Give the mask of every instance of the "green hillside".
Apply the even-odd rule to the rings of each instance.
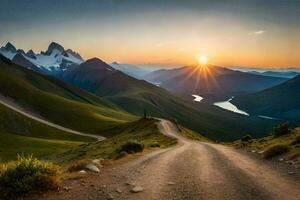
[[[50,121],[69,128],[93,134],[97,134],[105,136],[111,136],[106,130],[107,130],[125,122],[135,120],[136,117],[115,108],[109,103],[102,100],[100,98],[86,92],[77,88],[72,87],[57,80],[51,77],[45,76],[16,65],[5,62],[0,59],[0,94],[11,99],[24,108],[33,112]]]
[[[242,137],[248,133],[250,133],[256,137],[260,137],[266,135],[277,122],[270,120],[262,119],[254,117],[244,116],[226,111],[211,105],[203,104],[189,104],[179,98],[159,89],[155,89],[155,91],[145,91],[135,92],[106,97],[105,98],[127,111],[137,115],[141,115],[144,108],[153,116],[160,117],[172,120],[176,120],[182,125],[202,134],[207,137],[214,140],[233,140]]]
[[[171,138],[164,135],[159,131],[156,124],[159,121],[155,119],[141,119],[136,121],[125,124],[121,127],[118,128],[120,134],[114,136],[106,140],[99,142],[93,143],[89,143],[73,149],[56,156],[56,162],[62,164],[66,164],[70,163],[75,160],[88,159],[102,158],[107,159],[113,159],[120,158],[120,149],[123,144],[129,141],[133,140],[143,144],[145,148],[145,152],[159,148],[164,148],[168,147],[177,143],[177,139]]]
[[[16,158],[18,153],[31,153],[38,157],[48,156],[63,152],[71,148],[75,148],[76,147],[84,142],[89,142],[94,141],[93,139],[72,134],[47,126],[36,121],[28,118],[10,109],[5,107],[0,104],[0,142],[1,140],[0,149],[0,162],[12,160]]]

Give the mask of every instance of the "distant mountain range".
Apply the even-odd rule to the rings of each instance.
[[[54,42],[52,42],[46,51],[40,53],[36,53],[32,50],[30,50],[25,53],[25,51],[21,49],[17,49],[10,43],[8,43],[4,46],[0,48],[0,54],[9,59],[14,63],[35,71],[46,74],[55,74],[77,65],[81,64],[84,61],[80,55],[74,51],[70,49],[65,50],[62,46]]]
[[[300,123],[300,76],[298,76],[286,82],[271,88],[255,93],[247,95],[237,97],[233,99],[234,104],[240,108],[252,114],[261,115],[282,119],[295,122]]]
[[[286,81],[287,79],[283,78],[263,76],[232,70],[227,68],[210,65],[206,68],[191,66],[174,69],[155,71],[145,75],[143,78],[152,83],[156,83],[160,86],[174,93],[190,99],[192,94],[203,96],[205,101],[220,101],[233,96],[255,92],[277,85]]]
[[[10,60],[14,63],[37,72],[45,74],[55,75],[61,72],[78,65],[84,62],[84,60],[80,54],[70,49],[65,50],[65,48],[59,44],[54,42],[50,43],[50,44],[46,51],[43,51],[39,53],[36,53],[32,50],[28,50],[25,54],[25,51],[21,49],[17,49],[14,45],[9,42],[6,45],[0,48],[0,54]],[[144,75],[149,72],[153,71],[146,67],[142,67],[135,65],[127,64],[123,64],[116,62],[114,62],[109,65],[117,70],[121,71],[128,75],[133,77],[139,79]]]
[[[256,74],[258,75],[269,76],[274,77],[289,78],[293,78],[299,75],[300,75],[300,72],[292,71],[266,71],[262,72],[256,71],[249,71],[248,73]]]
[[[154,71],[135,65],[127,64],[123,64],[116,62],[114,62],[109,65],[116,69],[123,72],[124,73],[135,78],[139,79],[143,77],[146,74],[152,71]]]

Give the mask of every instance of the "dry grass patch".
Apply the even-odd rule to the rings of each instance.
[[[89,160],[78,160],[80,161],[75,161],[75,162],[70,164],[67,171],[70,172],[77,172],[83,170],[85,170],[86,166],[90,163]]]
[[[0,177],[0,199],[12,199],[21,196],[33,191],[41,191],[54,189],[58,188],[58,180],[57,175],[58,171],[57,167],[50,163],[43,162],[36,159],[31,156],[18,156],[18,160],[14,163],[8,165],[2,166]]]
[[[273,145],[265,149],[265,151],[263,153],[263,158],[268,159],[269,159],[275,156],[285,153],[289,151],[289,146],[284,144],[276,144],[274,145]]]

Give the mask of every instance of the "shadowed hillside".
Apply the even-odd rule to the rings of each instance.
[[[267,89],[263,91],[243,96],[240,96],[233,99],[233,102],[241,108],[245,110],[250,113],[258,115],[262,115],[288,120],[293,122],[300,123],[300,76],[298,76],[284,83],[274,87]]]
[[[59,78],[73,85],[86,90],[114,104],[120,108],[137,115],[142,115],[145,109],[151,116],[161,117],[171,119],[176,119],[181,124],[206,135],[207,137],[219,140],[230,140],[245,134],[243,130],[248,129],[252,133],[258,136],[266,134],[270,129],[274,122],[257,118],[246,117],[219,109],[214,106],[200,104],[196,105],[192,105],[178,97],[159,87],[152,85],[145,81],[138,80],[128,76],[121,72],[114,69],[104,62],[96,58],[87,61],[76,67],[62,73]]]

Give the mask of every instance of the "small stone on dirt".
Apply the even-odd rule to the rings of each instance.
[[[175,183],[170,181],[169,183],[168,181],[168,185],[175,185]]]
[[[290,175],[292,175],[296,173],[291,171],[287,173]]]
[[[120,189],[116,189],[116,192],[121,193],[122,193],[122,190]]]
[[[255,153],[256,153],[256,150],[253,150],[250,152]]]
[[[96,159],[92,160],[92,163],[98,166],[98,167],[102,167],[101,163],[102,159]]]
[[[79,171],[80,174],[84,174],[88,173],[84,170]]]
[[[132,193],[138,193],[143,191],[144,189],[140,186],[136,186],[130,190]]]
[[[282,158],[280,158],[279,161],[282,162],[285,160]]]
[[[91,163],[87,165],[86,164],[86,169],[87,169],[93,172],[99,173],[100,171],[98,167]]]
[[[62,188],[66,191],[68,191],[72,188],[68,187],[64,187]]]
[[[296,164],[292,161],[286,161],[286,163],[290,165],[293,165]]]
[[[127,182],[126,185],[133,186],[135,186],[135,183],[129,182]]]

